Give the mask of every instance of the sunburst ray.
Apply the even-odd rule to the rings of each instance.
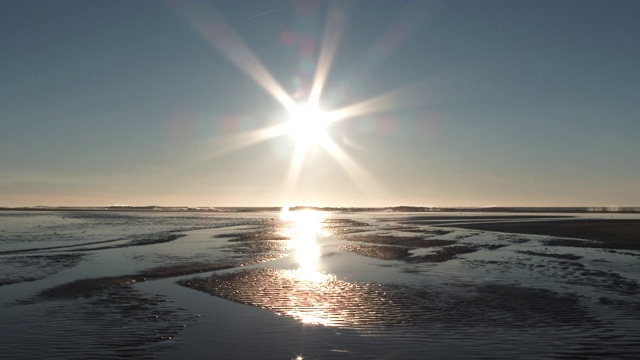
[[[297,107],[296,103],[276,80],[237,33],[230,24],[211,7],[201,4],[197,6],[191,3],[175,2],[174,8],[189,25],[233,64],[250,77],[283,106],[290,111]]]
[[[308,104],[312,106],[317,106],[321,97],[327,77],[330,71],[331,65],[335,57],[335,53],[339,44],[348,16],[348,12],[344,5],[344,2],[337,2],[333,1],[330,5],[326,19],[320,52],[313,81],[311,91],[309,97]]]

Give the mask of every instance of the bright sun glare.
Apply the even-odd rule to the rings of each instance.
[[[329,124],[330,123],[327,114],[317,107],[309,105],[303,105],[291,110],[288,125],[289,127],[288,132],[298,146],[306,148],[320,143],[326,135],[326,131]]]
[[[400,89],[333,109],[321,109],[319,105],[322,99],[326,82],[347,20],[350,7],[344,2],[330,2],[320,44],[314,73],[310,81],[309,93],[299,91],[301,95],[308,95],[306,102],[298,103],[276,79],[243,40],[238,33],[213,7],[194,5],[189,2],[176,2],[176,9],[198,33],[240,70],[246,74],[283,106],[290,116],[279,124],[241,133],[224,139],[229,143],[220,147],[215,156],[246,147],[281,136],[290,136],[295,143],[290,165],[283,186],[285,197],[290,199],[295,198],[307,151],[315,147],[320,147],[331,156],[360,189],[367,193],[378,193],[383,189],[377,181],[330,136],[328,129],[333,123],[393,109],[413,90],[409,87]],[[300,56],[301,61],[312,60],[301,49]],[[299,39],[307,39],[303,35]]]

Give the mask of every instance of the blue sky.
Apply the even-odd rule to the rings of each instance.
[[[480,1],[364,1],[331,3],[318,1],[56,1],[8,0],[0,2],[0,206],[61,205],[104,205],[277,206],[284,203],[325,206],[433,205],[437,206],[640,206],[640,48],[639,1]],[[320,102],[323,110],[333,110],[390,93],[389,106],[335,122],[326,131],[348,160],[339,160],[319,144],[308,148],[292,182],[289,177],[297,142],[287,134],[241,147],[241,140],[261,129],[288,122],[289,112],[242,67],[252,53],[293,101],[303,103],[310,94],[327,24],[335,50]]]

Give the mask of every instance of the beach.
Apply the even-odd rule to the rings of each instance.
[[[181,358],[262,359],[529,358],[636,358],[640,356],[640,215],[608,213],[409,212],[269,211],[202,212],[174,211],[0,211],[0,338],[0,353],[14,359],[57,358]]]

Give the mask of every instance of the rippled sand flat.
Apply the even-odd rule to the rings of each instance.
[[[640,239],[640,219],[598,219],[582,216],[572,218],[549,215],[390,214],[384,213],[337,214],[300,211],[281,219],[278,213],[218,214],[95,212],[0,212],[0,286],[2,307],[0,353],[16,358],[41,358],[44,353],[56,358],[248,358],[283,359],[301,357],[305,359],[342,358],[443,358],[636,358],[640,356]]]

